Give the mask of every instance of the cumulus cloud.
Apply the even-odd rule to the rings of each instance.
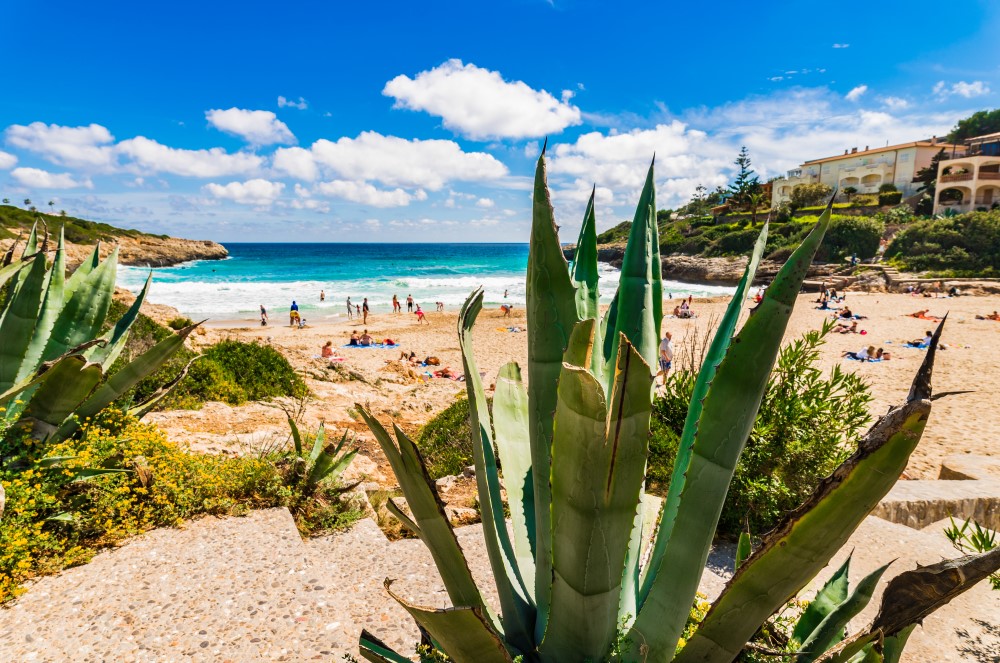
[[[107,128],[97,124],[74,127],[34,122],[28,125],[13,125],[7,128],[5,135],[8,144],[38,154],[54,164],[74,168],[111,169],[114,165],[115,157],[112,145],[114,138]]]
[[[88,179],[77,180],[71,173],[52,173],[41,169],[22,167],[11,170],[11,176],[20,184],[29,188],[48,189],[92,188],[92,182]]]
[[[507,175],[509,169],[492,155],[482,152],[465,152],[455,141],[408,139],[366,131],[355,138],[343,137],[336,141],[320,139],[311,146],[312,156],[318,164],[345,179],[356,181],[378,181],[387,186],[421,188],[437,191],[451,181],[481,181],[494,180]]]
[[[389,190],[381,190],[370,184],[365,182],[342,180],[327,181],[317,185],[316,190],[321,194],[375,207],[386,208],[408,206],[413,199],[423,200],[427,197],[425,192],[420,190],[412,194],[400,188]]]
[[[845,95],[845,99],[849,101],[855,102],[861,99],[862,96],[866,93],[868,89],[868,85],[860,85],[853,88]]]
[[[304,110],[308,108],[308,104],[304,98],[300,96],[297,101],[280,95],[277,100],[279,108],[289,107]]]
[[[120,142],[116,147],[117,152],[128,157],[139,167],[148,171],[166,173],[189,177],[211,178],[232,175],[246,175],[257,171],[263,164],[263,158],[247,152],[228,153],[221,148],[190,150],[170,147],[142,136]]]
[[[902,110],[908,108],[910,104],[907,100],[899,97],[888,96],[881,99],[881,101],[885,106],[891,110]]]
[[[933,88],[933,93],[942,99],[952,96],[958,96],[967,99],[982,96],[989,94],[991,90],[986,82],[982,81],[975,81],[969,82],[961,81],[948,85],[943,81],[939,81]]]
[[[272,165],[274,169],[294,178],[306,181],[314,181],[318,176],[318,168],[311,151],[300,147],[292,147],[290,148],[280,148],[275,151],[272,158]]]
[[[473,139],[536,137],[560,132],[566,128],[581,123],[581,110],[569,102],[573,93],[563,93],[561,100],[544,90],[537,90],[521,81],[506,81],[500,73],[452,59],[433,69],[421,72],[412,78],[402,74],[387,82],[382,93],[395,99],[394,107],[426,112],[442,118],[445,127]]]
[[[276,114],[270,111],[238,109],[234,107],[226,110],[216,109],[206,111],[206,118],[212,126],[224,132],[241,137],[252,145],[261,146],[275,144],[294,144],[296,139],[285,123],[277,119]]]
[[[14,155],[0,150],[0,170],[8,170],[12,168],[16,165],[17,161],[17,157]]]
[[[283,183],[270,181],[263,179],[253,179],[243,182],[234,181],[224,185],[209,183],[203,187],[206,192],[218,199],[230,200],[237,203],[262,207],[270,206],[279,198],[285,186]]]
[[[477,200],[476,205],[478,207],[487,209],[495,206],[495,202],[489,198],[484,197]]]

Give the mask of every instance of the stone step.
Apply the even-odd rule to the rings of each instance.
[[[338,658],[355,646],[357,630],[343,614],[332,615],[328,607],[337,590],[310,569],[306,548],[287,509],[273,509],[254,512],[245,518],[203,518],[182,529],[157,529],[119,548],[97,555],[92,562],[37,581],[12,607],[0,611],[0,661],[210,661],[297,660]]]

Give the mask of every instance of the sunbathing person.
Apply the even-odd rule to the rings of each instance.
[[[937,316],[929,315],[929,309],[925,309],[909,314],[909,317],[931,321],[935,321],[936,322],[941,320],[941,318]]]
[[[359,342],[360,346],[365,347],[370,346],[374,344],[374,339],[369,334],[366,328],[363,333],[360,337]]]
[[[835,333],[839,333],[843,334],[850,333],[858,333],[858,321],[854,320],[850,325],[843,323],[839,323],[831,330]]]
[[[842,354],[843,357],[865,362],[866,361],[870,361],[874,356],[876,352],[874,346],[868,346],[867,348],[863,348],[856,352],[851,352],[847,351]]]
[[[349,346],[360,346],[360,337],[356,330],[353,330],[350,335]]]
[[[906,345],[912,347],[924,348],[929,347],[933,339],[933,333],[929,330],[925,332],[925,337],[921,339],[915,339],[907,342]]]
[[[332,346],[333,345],[332,341],[328,341],[321,347],[321,357],[326,358],[333,357],[335,353]]]
[[[1000,313],[995,310],[994,312],[985,316],[977,315],[975,317],[980,320],[987,320],[1000,321]]]

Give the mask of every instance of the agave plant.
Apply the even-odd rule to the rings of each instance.
[[[369,412],[358,406],[391,464],[410,511],[390,501],[387,508],[428,546],[454,607],[442,610],[410,605],[386,588],[417,622],[433,647],[457,662],[566,661],[731,661],[738,657],[755,633],[823,568],[898,477],[919,439],[930,411],[931,347],[905,404],[890,411],[860,441],[858,450],[821,484],[814,495],[746,556],[693,635],[681,642],[735,466],[753,424],[788,321],[807,270],[830,221],[830,207],[780,271],[737,335],[733,335],[767,239],[766,223],[697,377],[667,496],[663,501],[643,493],[643,487],[662,302],[653,169],[649,170],[630,231],[618,290],[604,316],[600,314],[593,196],[587,208],[572,265],[563,258],[547,187],[544,151],[536,170],[527,284],[528,347],[527,390],[518,364],[507,363],[498,374],[491,418],[472,350],[472,328],[482,305],[483,291],[472,293],[457,323],[470,403],[475,465],[484,536],[500,608],[497,615],[478,588],[415,445],[397,425],[392,436]],[[843,624],[870,595],[878,575],[864,579],[854,594],[841,596],[841,583],[821,593],[803,617],[791,655],[802,660],[893,660],[911,623],[981,578],[980,569],[1000,563],[998,555],[964,558],[942,573],[903,579],[903,592],[933,585],[935,590],[918,596],[909,621],[887,618],[843,644]],[[407,660],[365,631],[359,649],[367,660],[381,662]],[[500,490],[506,490],[511,522],[506,523]],[[886,592],[884,601],[898,600],[900,593]]]
[[[347,468],[358,453],[357,449],[349,450],[341,454],[348,442],[348,431],[345,430],[339,442],[335,445],[327,446],[325,442],[325,425],[321,423],[314,440],[312,448],[307,456],[304,452],[301,433],[295,421],[289,416],[288,421],[290,428],[295,452],[293,476],[304,495],[312,495],[324,480],[336,481]]]
[[[7,295],[0,312],[0,405],[12,435],[28,434],[35,440],[55,442],[75,433],[81,420],[96,415],[171,357],[197,325],[186,327],[110,374],[109,370],[124,350],[127,336],[149,289],[150,278],[124,316],[108,332],[101,334],[114,293],[117,261],[117,247],[106,260],[100,260],[99,245],[71,275],[66,276],[64,238],[60,235],[51,268],[46,261],[47,234],[39,245],[37,226],[32,229],[20,260],[13,261],[14,246],[9,250],[0,269],[0,287],[7,287]],[[132,414],[143,415],[177,380],[133,408]]]

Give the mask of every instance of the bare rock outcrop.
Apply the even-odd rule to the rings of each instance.
[[[196,260],[212,260],[223,259],[228,256],[228,251],[220,244],[207,240],[195,240],[149,235],[142,235],[135,237],[122,235],[101,244],[101,256],[106,257],[116,245],[119,249],[119,264],[138,266],[165,267]],[[72,268],[81,263],[93,250],[93,244],[80,244],[66,242],[66,257],[68,265]],[[14,240],[0,240],[0,250],[6,251]],[[54,248],[54,242],[50,239],[49,249]]]

